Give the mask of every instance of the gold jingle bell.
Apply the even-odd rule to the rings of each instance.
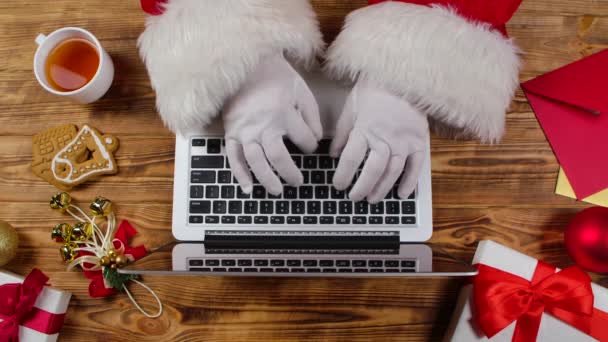
[[[107,256],[102,256],[100,259],[100,265],[106,267],[110,265],[111,263],[110,258]]]
[[[111,248],[107,251],[107,255],[111,258],[116,257],[118,255],[117,251],[113,248]]]
[[[52,231],[51,236],[52,239],[57,242],[63,242],[69,240],[71,236],[73,227],[66,223],[60,223],[55,226]]]
[[[66,192],[62,192],[53,196],[50,201],[50,207],[54,210],[60,211],[60,212],[64,213],[68,208],[70,204],[72,199],[70,195]]]
[[[62,258],[64,262],[68,262],[73,260],[77,255],[79,253],[75,250],[78,246],[74,243],[72,242],[68,242],[63,245],[60,249],[60,253]]]
[[[117,255],[115,259],[115,263],[119,268],[125,266],[128,262],[129,261],[127,257],[124,255]]]
[[[80,222],[76,224],[75,224],[72,230],[70,235],[73,240],[85,241],[91,238],[92,232],[92,226],[90,223],[86,222]]]
[[[107,216],[112,210],[112,202],[109,200],[105,198],[101,197],[97,197],[94,201],[94,202],[91,203],[90,208],[92,212],[95,216]]]

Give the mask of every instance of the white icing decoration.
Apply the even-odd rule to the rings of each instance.
[[[108,136],[105,140],[106,144],[112,144],[113,140],[110,138]]]
[[[54,178],[66,184],[72,184],[81,180],[90,175],[113,170],[113,164],[108,151],[98,135],[94,133],[88,125],[84,125],[73,141],[68,144],[53,158],[51,168]],[[106,161],[106,167],[84,173],[80,177],[72,178],[72,174],[76,174],[78,170],[74,170],[74,167],[72,163],[64,152],[71,152],[71,148],[75,143],[76,140],[88,134],[92,136],[98,149],[102,156]],[[66,164],[73,173],[68,172],[68,176],[63,178],[58,176],[56,172],[56,168],[57,164]],[[98,163],[99,167],[103,165],[102,163]]]

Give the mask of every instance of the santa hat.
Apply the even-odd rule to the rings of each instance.
[[[329,49],[327,69],[335,78],[367,79],[404,98],[430,115],[432,119],[475,136],[485,142],[498,141],[504,133],[505,115],[518,83],[519,62],[518,49],[506,35],[504,24],[512,17],[522,0],[434,0],[384,1],[370,0],[372,5],[353,12],[348,16],[343,30]]]
[[[219,112],[225,101],[235,94],[261,59],[269,55],[282,53],[293,62],[311,63],[324,46],[315,13],[307,0],[274,1],[266,0],[142,0],[142,8],[153,16],[146,18],[146,27],[138,41],[141,56],[146,64],[152,85],[157,94],[157,108],[167,127],[174,131],[186,131],[208,124]]]

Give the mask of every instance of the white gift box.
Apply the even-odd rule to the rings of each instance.
[[[45,286],[40,293],[35,303],[34,307],[45,311],[51,314],[65,314],[67,310],[71,296],[71,293]],[[59,333],[52,334],[48,334],[20,325],[19,330],[19,341],[22,342],[53,342],[57,340]],[[0,270],[0,285],[18,283],[23,283],[25,277],[8,272]]]
[[[490,341],[511,342],[517,322],[511,324],[490,339],[483,334],[473,318],[473,313],[475,309],[473,302],[473,284],[467,284],[462,290],[459,296],[451,324],[445,336],[444,341],[462,342],[479,341]],[[531,281],[537,265],[538,260],[492,241],[481,241],[473,259],[473,264],[483,264],[512,274]],[[543,313],[536,341],[549,342],[555,342],[574,341],[581,342],[597,340],[572,326],[547,313]],[[591,284],[594,297],[594,308],[608,313],[608,289],[595,284]]]

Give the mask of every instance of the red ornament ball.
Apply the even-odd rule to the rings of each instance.
[[[592,207],[584,210],[575,216],[568,226],[564,236],[567,252],[577,265],[589,271],[599,273],[608,273],[608,208],[600,207]]]

